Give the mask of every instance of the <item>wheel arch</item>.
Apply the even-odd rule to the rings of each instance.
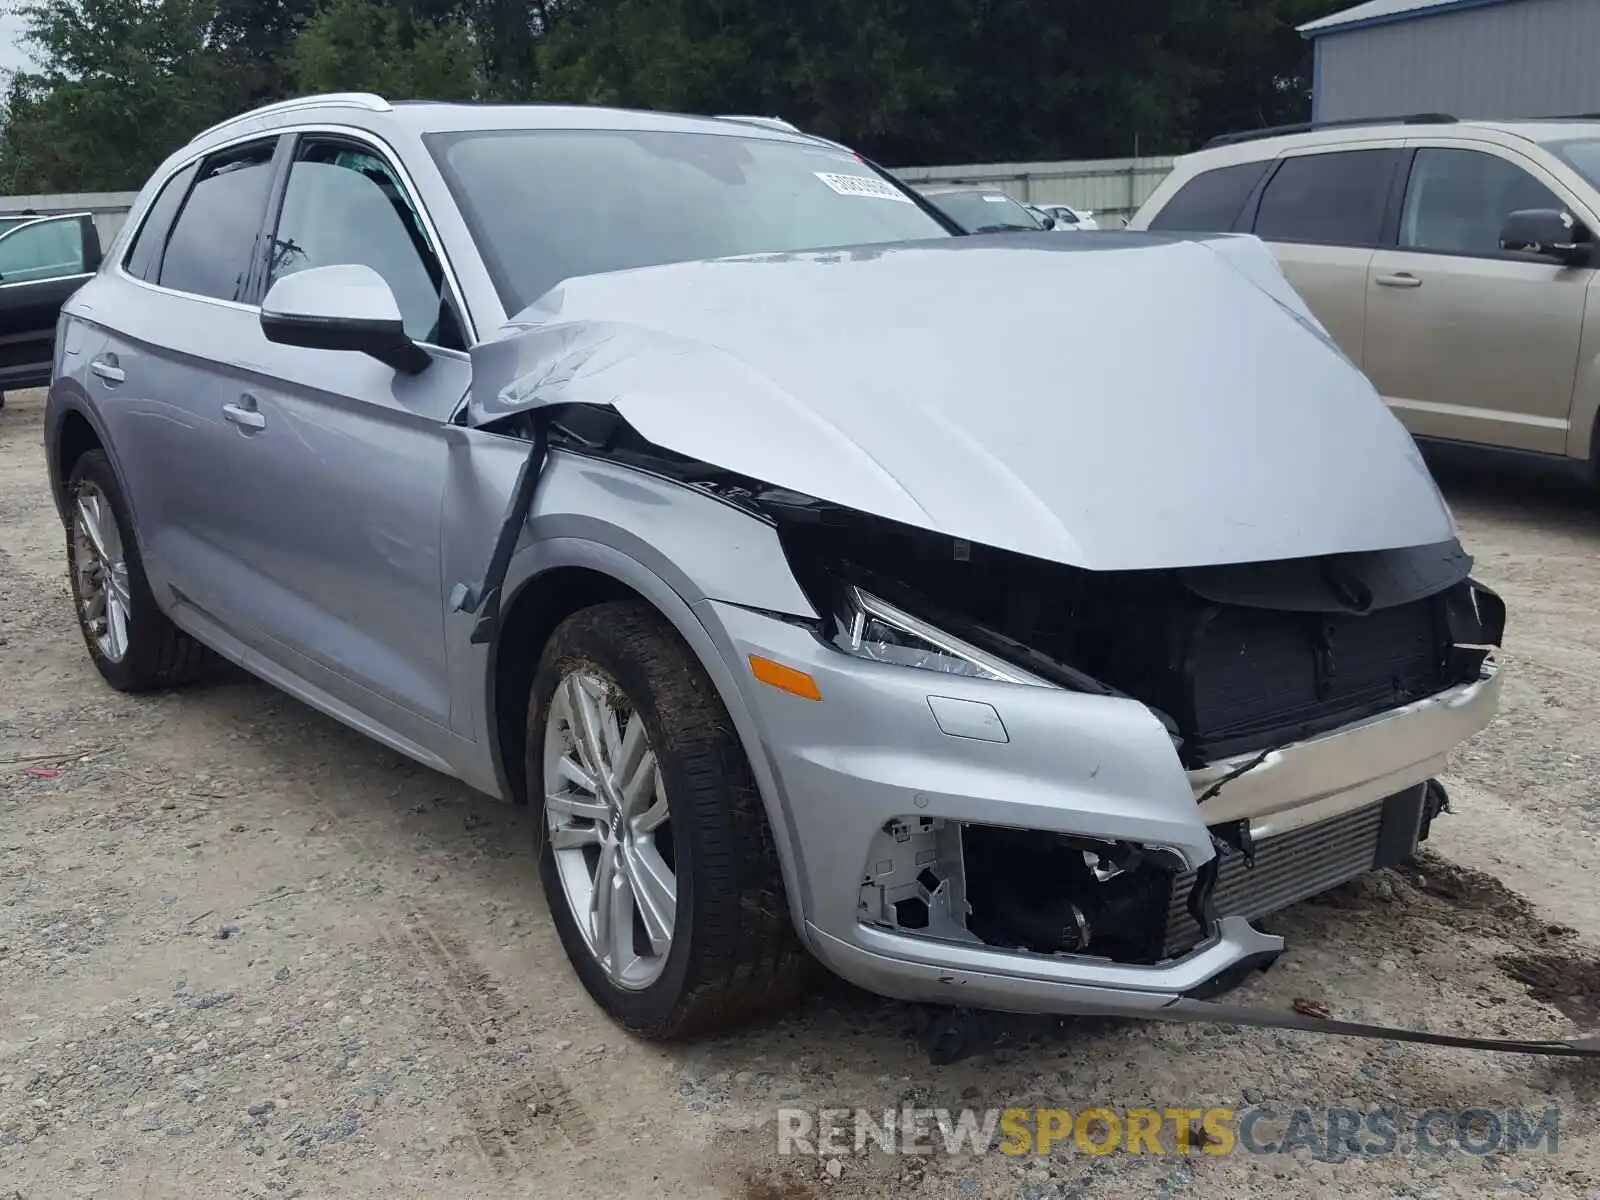
[[[612,547],[580,538],[554,538],[540,541],[518,556],[524,560],[537,556],[538,563],[527,563],[514,589],[508,587],[499,632],[487,658],[485,686],[485,724],[502,793],[514,803],[527,803],[527,783],[524,773],[527,707],[533,674],[550,636],[565,617],[595,604],[618,599],[636,599],[649,605],[676,630],[712,683],[750,763],[777,850],[793,922],[800,937],[805,940],[803,875],[786,805],[755,716],[717,643],[728,641],[707,628],[702,595],[686,595],[641,562]],[[515,559],[511,576],[519,575]]]
[[[110,455],[107,441],[93,419],[78,404],[64,404],[57,420],[52,423],[48,449],[51,480],[58,509],[65,517],[66,505],[66,487],[77,461],[88,451],[99,449]]]

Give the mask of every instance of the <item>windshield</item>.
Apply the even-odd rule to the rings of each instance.
[[[1560,158],[1577,171],[1593,186],[1600,188],[1600,137],[1552,143],[1548,145]]]
[[[849,152],[837,148],[725,134],[599,130],[514,130],[428,135],[428,145],[476,239],[507,312],[517,312],[566,278],[659,264],[761,253],[794,252],[952,236],[947,229],[900,190]]]
[[[974,191],[932,194],[928,198],[969,233],[998,229],[1038,230],[1042,225],[1021,204],[1003,193]]]

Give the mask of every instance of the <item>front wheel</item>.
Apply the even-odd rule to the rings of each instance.
[[[716,692],[691,652],[659,614],[642,602],[610,602],[577,613],[559,626],[542,655],[530,696],[526,779],[542,817],[537,823],[541,880],[564,947],[588,993],[615,1019],[638,1034],[668,1040],[716,1031],[790,1003],[805,989],[812,963],[793,930],[772,838],[747,759]]]

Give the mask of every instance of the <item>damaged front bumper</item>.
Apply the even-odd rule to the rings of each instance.
[[[1168,730],[1147,706],[1131,699],[1009,684],[861,660],[835,650],[803,626],[716,601],[702,601],[702,614],[743,686],[776,780],[810,948],[834,972],[871,991],[906,1000],[1027,1012],[1151,1014],[1180,1000],[1211,997],[1277,956],[1284,943],[1251,927],[1249,919],[1411,852],[1433,814],[1431,780],[1452,748],[1488,723],[1497,708],[1500,679],[1491,661],[1478,679],[1315,738],[1185,772]],[[1107,887],[1098,902],[1019,912],[1009,876],[1061,881],[1061,889]],[[822,699],[807,699],[754,681],[747,664],[753,654],[809,673]],[[1336,863],[1318,846],[1316,837],[1333,838],[1344,850]],[[1276,881],[1264,891],[1247,885],[1252,868]],[[1204,880],[1208,906],[1190,900],[1197,879]],[[1198,920],[1187,939],[1179,927],[1186,911]]]

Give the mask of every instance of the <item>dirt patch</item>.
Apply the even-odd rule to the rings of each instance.
[[[1397,874],[1412,888],[1426,895],[1444,900],[1456,911],[1466,914],[1481,914],[1501,926],[1522,930],[1544,925],[1533,906],[1524,898],[1512,892],[1498,879],[1486,873],[1451,862],[1424,848],[1411,863],[1397,867]]]
[[[1525,986],[1532,997],[1554,1007],[1583,1028],[1589,1030],[1600,1029],[1600,956],[1573,950],[1513,953],[1497,956],[1495,964],[1510,977]]]
[[[742,1181],[742,1190],[739,1195],[739,1200],[817,1200],[819,1193],[810,1185],[791,1178],[748,1175]]]

